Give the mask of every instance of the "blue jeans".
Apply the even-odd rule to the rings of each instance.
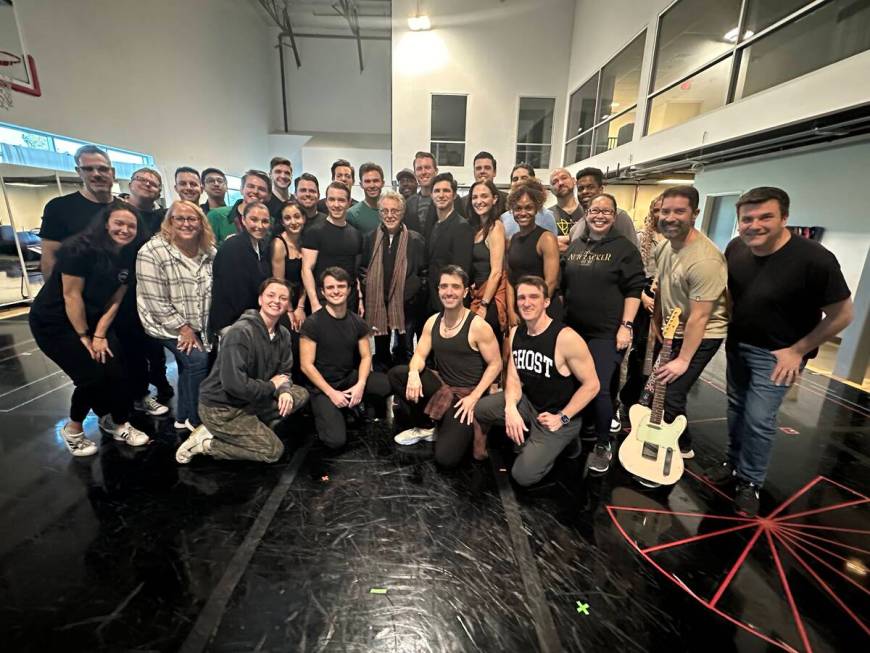
[[[764,484],[775,435],[778,409],[790,386],[777,386],[770,379],[776,364],[776,359],[769,350],[741,343],[729,343],[726,347],[727,365],[727,384],[729,443],[728,457],[739,479],[760,486]]]
[[[178,368],[178,392],[176,406],[176,420],[180,422],[187,420],[194,426],[198,426],[201,422],[198,412],[198,398],[200,385],[207,375],[209,370],[208,360],[209,356],[207,352],[194,349],[187,354],[177,348],[177,339],[163,339],[162,344],[174,355]]]

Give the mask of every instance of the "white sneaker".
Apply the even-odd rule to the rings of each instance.
[[[210,446],[213,436],[204,425],[199,425],[191,434],[179,447],[176,452],[175,456],[178,463],[183,464],[189,463],[193,456],[206,453],[210,450]]]
[[[435,440],[435,428],[424,429],[415,427],[410,429],[407,429],[399,433],[394,437],[394,441],[400,445],[411,445],[421,441],[428,441],[430,442]]]
[[[162,404],[149,394],[138,400],[134,401],[134,409],[138,411],[143,412],[151,416],[157,416],[164,415],[169,412],[169,407]]]
[[[196,427],[191,424],[189,420],[186,420],[182,422],[176,421],[174,423],[174,428],[181,431],[186,430],[190,432],[194,431]]]
[[[110,414],[106,414],[98,420],[99,427],[103,432],[111,436],[118,441],[122,441],[131,446],[141,446],[150,442],[150,437],[142,431],[134,427],[128,422],[118,425],[113,422]]]
[[[88,439],[84,436],[84,432],[72,433],[69,429],[69,422],[62,427],[61,433],[64,441],[71,454],[75,457],[84,457],[94,455],[98,452],[98,447],[96,443]]]
[[[615,418],[611,420],[610,429],[610,433],[619,433],[622,429],[622,425],[619,419]]]

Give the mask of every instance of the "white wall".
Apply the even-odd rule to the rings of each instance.
[[[269,156],[267,134],[278,118],[273,112],[273,86],[278,82],[276,57],[270,40],[268,24],[253,2],[234,0],[65,0],[16,0],[15,4],[26,47],[35,58],[42,89],[42,98],[15,94],[13,109],[0,115],[4,121],[151,154],[165,171],[186,163],[200,168],[211,165],[222,167],[232,175],[251,167],[267,167]]]
[[[865,103],[870,99],[870,50],[702,115],[677,126],[643,138],[644,105],[652,59],[653,39],[659,13],[671,4],[672,0],[651,0],[643,3],[632,0],[577,0],[575,14],[568,91],[573,92],[599,67],[605,63],[646,26],[648,30],[642,78],[637,126],[632,142],[573,165],[573,169],[592,164],[603,169],[629,166],[688,151],[701,146],[725,141]],[[561,138],[564,145],[565,125],[562,121]]]
[[[288,131],[294,133],[336,132],[358,134],[388,134],[390,130],[390,116],[391,54],[390,41],[362,41],[364,72],[360,72],[356,41],[348,39],[324,39],[298,38],[297,43],[300,53],[301,67],[297,70],[291,48],[285,48],[285,74],[287,99]],[[280,88],[276,92],[278,117],[282,111]],[[278,127],[283,128],[283,120]]]
[[[571,0],[516,0],[506,3],[495,0],[478,0],[472,4],[462,0],[445,0],[425,3],[423,9],[431,16],[431,32],[413,33],[407,29],[407,17],[416,13],[416,0],[393,0],[393,157],[395,170],[411,166],[414,152],[429,149],[431,94],[468,94],[465,167],[443,168],[454,173],[461,184],[473,181],[472,159],[477,150],[491,151],[499,162],[497,182],[506,184],[514,160],[519,101],[520,96],[556,97],[551,167],[561,161],[565,102],[575,1]],[[537,174],[546,180],[549,172],[545,168]]]
[[[741,192],[760,185],[777,186],[787,190],[791,200],[789,224],[804,226],[824,226],[825,230],[821,243],[836,255],[850,289],[855,293],[862,272],[870,241],[870,193],[866,181],[866,173],[870,168],[870,141],[864,141],[830,148],[798,152],[741,163],[710,166],[695,176],[695,185],[701,197],[702,208],[706,197],[710,193]]]

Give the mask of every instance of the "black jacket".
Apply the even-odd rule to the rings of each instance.
[[[408,228],[421,234],[426,242],[428,242],[432,229],[437,220],[437,210],[431,201],[425,217],[425,224],[421,224],[418,212],[418,207],[421,195],[419,192],[407,199],[404,212],[403,222]],[[463,198],[456,197],[454,201],[454,209],[461,217],[465,217],[462,200]]]
[[[415,302],[426,288],[426,259],[425,244],[422,236],[414,231],[408,229],[407,258],[406,275],[404,289],[404,303],[407,305]],[[363,236],[363,247],[362,264],[360,268],[360,278],[364,293],[368,269],[371,264],[375,239],[377,235],[377,230]],[[385,234],[382,247],[377,254],[383,257],[383,250],[387,246],[388,240]],[[398,235],[394,239],[395,244],[398,240]]]
[[[291,391],[292,382],[285,383],[276,389],[269,379],[279,374],[290,375],[293,362],[291,335],[285,327],[276,324],[275,339],[270,339],[266,325],[257,310],[247,310],[222,337],[216,361],[209,375],[200,385],[199,400],[209,406],[230,406],[244,409],[251,414],[256,414],[268,408],[273,400],[282,393]]]
[[[474,242],[474,230],[463,217],[454,211],[444,221],[433,226],[427,241],[427,260],[430,301],[430,308],[435,311],[442,309],[438,297],[438,285],[441,269],[448,265],[458,265],[470,275],[472,262],[472,253]]]
[[[230,237],[221,244],[213,263],[213,287],[209,323],[210,332],[215,333],[235,322],[245,310],[258,308],[259,287],[262,282],[271,275],[271,266],[270,251],[268,239],[264,239],[258,242],[259,259],[253,247],[250,236],[245,232]]]
[[[591,239],[585,234],[573,241],[566,252],[562,283],[565,294],[566,322],[585,338],[614,338],[622,320],[624,298],[639,298],[646,282],[639,250],[630,241],[611,228],[610,232],[603,238],[597,241]]]

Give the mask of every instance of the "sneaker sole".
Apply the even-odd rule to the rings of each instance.
[[[695,458],[695,453],[693,450],[689,452],[681,452],[681,455],[684,460],[689,460]]]

